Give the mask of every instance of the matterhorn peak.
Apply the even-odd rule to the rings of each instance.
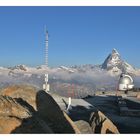
[[[112,50],[112,54],[116,54],[120,55],[116,49],[115,48]]]
[[[109,71],[116,71],[114,72],[118,71],[122,71],[125,72],[123,71],[128,72],[129,71],[130,72],[134,71],[134,68],[126,62],[123,60],[122,60],[120,55],[116,49],[114,49],[113,48],[112,53],[109,54],[108,57],[107,57],[102,65],[102,69],[105,69]]]
[[[112,53],[109,54],[108,57],[107,57],[102,65],[103,70],[104,69],[108,69],[107,70],[114,68],[113,67],[118,65],[119,63],[120,65],[121,60],[120,55],[116,49],[114,49],[113,48]]]

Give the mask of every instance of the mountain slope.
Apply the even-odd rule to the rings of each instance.
[[[113,49],[111,54],[109,54],[107,58],[105,60],[101,67],[101,68],[106,70],[109,71],[120,72],[133,73],[135,72],[135,68],[134,68],[129,64],[123,60],[122,60],[120,55],[116,49]]]

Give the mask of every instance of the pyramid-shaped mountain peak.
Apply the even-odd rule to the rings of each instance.
[[[123,72],[134,71],[134,68],[126,62],[125,61],[121,59],[120,55],[116,49],[114,49],[113,48],[112,53],[109,54],[108,57],[107,57],[102,65],[102,69],[110,70],[114,70],[114,68],[119,70]]]
[[[112,54],[119,54],[117,50],[115,48],[112,50]]]

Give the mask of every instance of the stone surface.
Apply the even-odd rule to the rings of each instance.
[[[76,122],[73,122],[69,116],[64,112],[63,111],[64,116],[66,119],[70,124],[74,130],[76,134],[81,134],[81,130],[79,128],[75,123]]]
[[[11,85],[13,86],[8,86],[8,87],[1,90],[0,95],[4,95],[9,96],[13,98],[21,98],[27,102],[29,104],[33,106],[36,111],[36,99],[37,89],[34,87],[26,85]]]
[[[78,133],[80,132],[75,130],[74,124],[73,124],[71,119],[63,112],[53,98],[48,94],[44,91],[39,91],[37,94],[36,100],[37,102],[37,108],[39,117],[43,119],[52,129],[55,133]],[[78,130],[78,128],[76,129]]]
[[[30,112],[27,108],[22,106],[14,99],[8,96],[0,96],[0,116],[9,116],[14,117],[12,116],[19,118],[28,118],[28,117],[32,116],[32,112]]]
[[[55,101],[50,95],[43,91],[40,91],[36,92],[32,90],[32,88],[21,86],[21,90],[19,86],[12,86],[1,91],[0,100],[0,133],[64,133],[62,134],[67,133],[65,134],[71,133],[75,133],[79,134],[80,132],[76,125],[74,123],[66,113],[62,111],[58,105]],[[33,99],[30,95],[34,94],[34,100],[30,100],[30,98]],[[32,105],[36,107],[36,111],[32,106]],[[34,101],[34,105],[32,104]],[[7,96],[2,96],[5,95]]]
[[[78,120],[80,121],[76,121],[75,124],[78,128],[82,134],[92,134],[93,132],[88,122],[87,122],[83,120]]]
[[[92,128],[93,133],[110,134],[108,133],[117,134],[119,133],[119,132],[117,128],[112,122],[112,121],[107,118],[102,112],[98,111],[95,112],[93,112],[90,117],[89,124],[90,122],[90,125]]]
[[[50,134],[54,133],[52,129],[47,125],[45,121],[39,118],[39,117],[34,116],[26,119],[24,119],[22,120],[22,124],[15,128],[11,133],[22,134]]]
[[[17,99],[14,99],[8,96],[0,96],[0,132],[1,134],[18,133],[52,133],[53,131],[49,128],[45,122],[43,123],[41,122],[43,122],[40,118],[34,117],[33,113],[35,112],[30,112],[26,106],[23,106],[23,104],[18,104],[20,103],[15,100]]]
[[[140,101],[140,93],[138,94],[137,95],[137,99],[139,99]]]
[[[21,120],[14,117],[2,116],[0,116],[0,134],[9,134],[13,132],[11,131],[13,131],[19,126],[23,123],[22,122]]]

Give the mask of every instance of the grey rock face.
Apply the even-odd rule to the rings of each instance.
[[[129,64],[123,60],[122,60],[120,55],[116,49],[113,49],[111,54],[109,54],[107,58],[105,60],[101,67],[103,69],[110,70],[115,69],[119,70],[118,69],[122,71],[123,72],[132,72],[136,70]]]
[[[93,132],[88,122],[87,122],[83,120],[80,120],[75,122],[76,125],[79,129],[82,134],[93,134]]]

